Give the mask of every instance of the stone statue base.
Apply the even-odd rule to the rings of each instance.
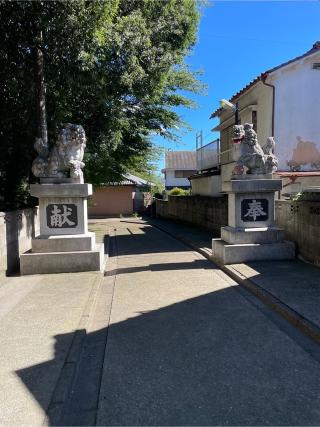
[[[95,234],[88,232],[87,209],[87,197],[92,194],[92,184],[58,183],[60,184],[39,184],[31,185],[30,192],[33,197],[39,197],[40,234],[32,240],[32,249],[20,256],[20,269],[22,275],[35,274],[90,271],[102,271],[104,262],[104,244],[95,244]]]
[[[282,181],[278,179],[252,179],[250,174],[226,183],[224,188],[228,194],[228,226],[221,228],[221,239],[212,239],[212,258],[218,262],[225,264],[230,264],[261,260],[272,260],[293,259],[295,256],[295,247],[294,243],[284,240],[283,230],[277,227],[274,222],[274,199],[275,191],[281,190],[282,186]]]

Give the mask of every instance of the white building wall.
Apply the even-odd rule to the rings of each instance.
[[[269,76],[267,81],[275,86],[275,129],[276,151],[279,161],[279,171],[288,171],[290,168],[287,163],[294,160],[301,164],[301,171],[320,170],[320,110],[319,106],[320,94],[320,70],[312,69],[313,63],[320,62],[320,53],[316,53],[298,62],[295,62],[276,71]]]
[[[186,178],[175,178],[175,171],[173,170],[166,170],[165,185],[167,187],[184,187],[189,186],[190,188],[190,181]]]

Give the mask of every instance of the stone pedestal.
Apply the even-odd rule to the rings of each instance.
[[[213,239],[212,244],[213,258],[224,264],[242,263],[247,261],[293,259],[295,256],[295,248],[294,243],[283,240],[283,230],[275,226],[274,219],[274,202],[275,192],[281,190],[282,186],[282,181],[277,179],[251,177],[247,175],[239,177],[224,184],[224,188],[228,195],[228,226],[221,228],[221,239]]]
[[[88,232],[87,209],[87,197],[92,194],[92,184],[80,184],[60,183],[58,184],[39,184],[31,185],[30,192],[33,197],[39,197],[40,234],[32,240],[32,250],[20,256],[20,270],[22,275],[33,274],[90,271],[102,271],[104,259],[104,249],[103,244],[96,245],[94,233]]]

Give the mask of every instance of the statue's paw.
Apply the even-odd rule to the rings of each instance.
[[[244,173],[244,166],[240,165],[236,165],[233,170],[232,173],[232,175],[243,175]]]

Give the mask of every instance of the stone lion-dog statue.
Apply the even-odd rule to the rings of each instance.
[[[257,134],[253,128],[253,124],[247,123],[243,125],[235,125],[233,129],[233,139],[234,143],[241,143],[241,154],[233,171],[233,175],[244,175],[246,166],[247,170],[247,174],[261,175],[270,174],[276,171],[278,166],[278,162],[277,158],[274,154],[275,142],[273,137],[269,137],[265,145],[261,147],[258,141]]]
[[[69,179],[73,182],[83,183],[83,175],[82,168],[86,165],[82,162],[86,145],[86,138],[84,128],[80,125],[67,123],[62,126],[55,143],[50,151],[47,143],[46,145],[41,138],[37,138],[35,142],[34,147],[38,154],[38,156],[33,162],[32,167],[32,171],[35,176],[41,178],[48,178],[60,180]]]

